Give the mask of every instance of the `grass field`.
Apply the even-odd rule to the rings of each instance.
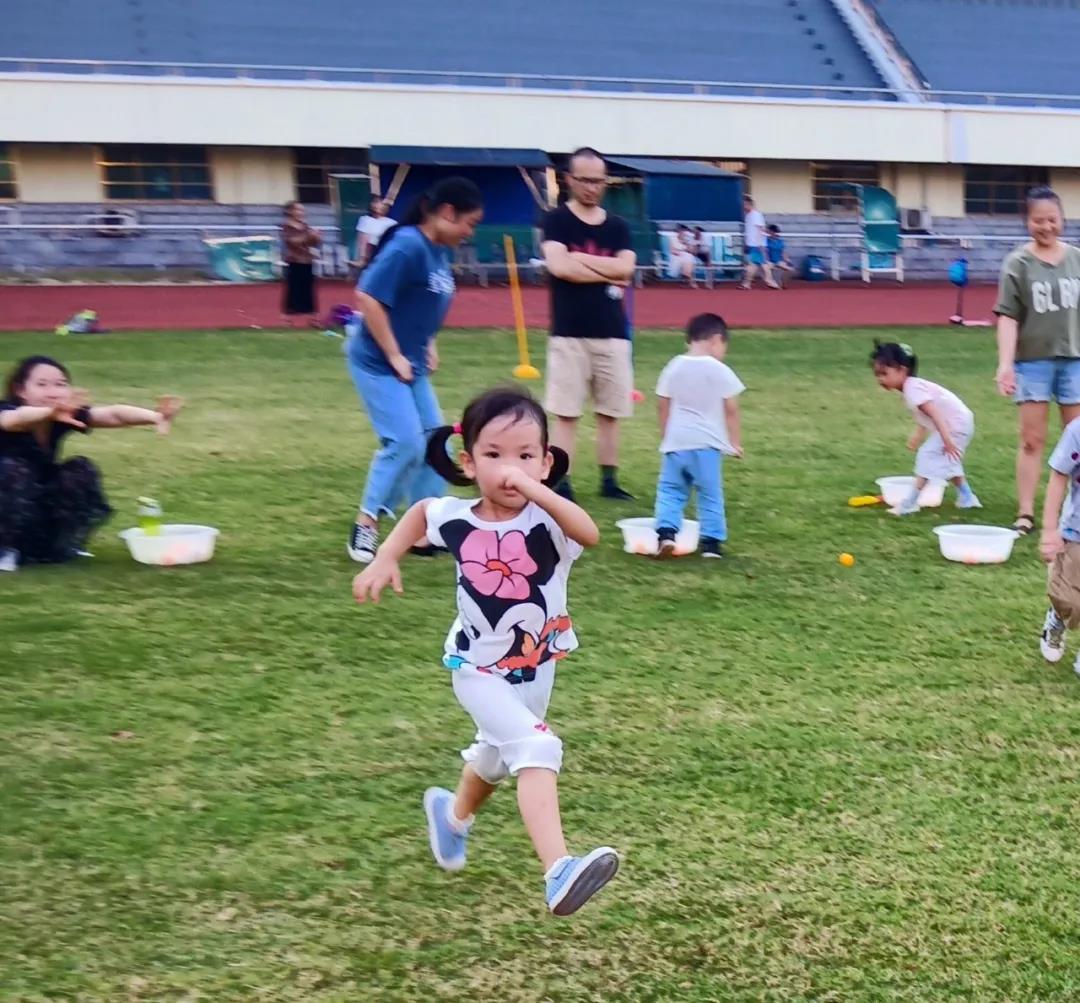
[[[419,802],[426,785],[453,783],[470,729],[438,661],[454,598],[447,560],[405,566],[406,595],[369,610],[352,605],[344,539],[373,444],[334,342],[311,334],[239,333],[54,338],[0,335],[4,363],[45,346],[60,353],[97,401],[149,402],[159,390],[183,393],[190,403],[168,440],[147,431],[100,432],[73,444],[100,462],[117,517],[95,540],[96,560],[0,578],[0,1000],[599,1001],[1072,1001],[1080,998],[1079,683],[1068,667],[1043,665],[1035,643],[1044,607],[1042,568],[1028,539],[1005,567],[946,565],[929,528],[954,518],[951,506],[904,521],[844,504],[882,475],[910,470],[903,402],[877,389],[866,363],[872,331],[736,332],[729,360],[751,389],[744,398],[746,461],[728,464],[730,559],[657,564],[621,553],[616,517],[649,513],[659,455],[651,403],[625,424],[624,481],[642,500],[627,509],[595,499],[589,429],[576,486],[604,534],[575,570],[570,600],[583,648],[563,665],[549,718],[565,742],[564,819],[573,849],[610,841],[624,855],[620,877],[578,917],[558,922],[545,912],[540,877],[509,791],[498,794],[474,831],[467,871],[446,876],[430,860]],[[922,357],[924,374],[953,388],[976,410],[978,430],[967,465],[990,522],[1012,519],[1013,410],[993,394],[993,352],[986,332],[903,331]],[[211,565],[171,570],[135,566],[117,538],[144,492],[159,496],[171,518],[220,526],[219,554]],[[514,345],[505,331],[446,334],[437,389],[452,416],[474,390],[509,377]],[[680,342],[669,333],[638,337],[638,384],[647,391]],[[836,563],[841,550],[858,557],[851,570]]]

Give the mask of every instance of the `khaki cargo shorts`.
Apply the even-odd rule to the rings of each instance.
[[[554,336],[548,338],[546,391],[544,405],[549,414],[566,418],[578,418],[584,414],[586,401],[591,396],[594,413],[614,418],[625,418],[633,414],[631,396],[633,385],[631,358],[631,342],[627,339],[615,338],[609,339]]]
[[[1058,555],[1050,565],[1048,579],[1048,596],[1051,604],[1068,629],[1073,630],[1080,627],[1080,543],[1067,542],[1064,551]]]

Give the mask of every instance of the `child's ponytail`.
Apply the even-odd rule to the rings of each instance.
[[[445,425],[435,429],[429,437],[425,459],[427,464],[446,481],[453,485],[465,487],[473,483],[458,464],[451,459],[448,449],[449,440],[454,435],[460,434],[461,430],[460,425]]]

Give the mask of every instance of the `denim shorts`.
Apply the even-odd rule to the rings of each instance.
[[[1015,362],[1016,388],[1014,399],[1017,404],[1032,402],[1047,402],[1054,401],[1062,405],[1080,405],[1080,358],[1059,358],[1019,361]]]
[[[746,253],[747,261],[753,265],[761,265],[765,263],[765,256],[761,247],[749,247]]]

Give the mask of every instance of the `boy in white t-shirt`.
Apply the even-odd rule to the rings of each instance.
[[[746,387],[723,361],[730,336],[724,319],[716,314],[706,313],[692,318],[687,327],[688,352],[671,360],[663,370],[656,385],[662,440],[660,447],[663,457],[655,501],[655,520],[659,541],[658,557],[674,554],[675,538],[682,525],[683,514],[692,490],[696,490],[698,515],[701,526],[701,554],[707,558],[720,558],[727,532],[722,475],[722,454],[742,457],[740,418],[737,399]]]
[[[963,468],[963,456],[974,434],[974,415],[961,399],[946,388],[916,376],[918,361],[910,346],[904,344],[875,342],[871,362],[877,382],[884,389],[901,392],[918,426],[908,441],[908,449],[917,450],[915,469],[916,480],[910,494],[892,511],[899,516],[919,511],[919,494],[929,481],[951,481],[957,490],[957,507],[963,509],[982,508],[968,483]]]

